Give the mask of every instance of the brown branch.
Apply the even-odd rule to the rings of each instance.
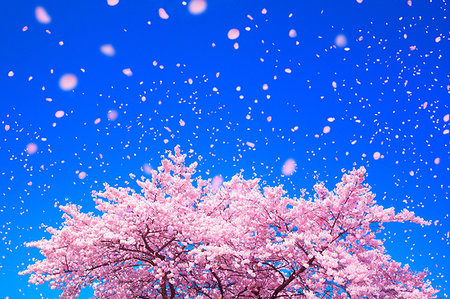
[[[297,271],[292,272],[288,279],[283,282],[282,284],[277,287],[271,296],[270,299],[274,299],[278,297],[276,296],[285,289],[298,275],[304,272],[307,268],[303,266]],[[315,257],[313,257],[308,261],[308,265],[310,265],[311,266],[315,259]]]
[[[176,292],[175,293],[175,288],[173,284],[169,282],[170,294],[170,299],[171,299],[175,298]]]
[[[247,287],[245,287],[242,291],[237,294],[236,298],[239,298],[241,294],[245,293],[247,291]]]
[[[166,258],[160,254],[152,249],[151,248],[147,240],[148,230],[146,233],[141,235],[142,238],[144,243],[145,248],[152,254],[156,256],[162,260],[163,260]]]
[[[157,253],[161,252],[161,251],[176,239],[175,237],[172,237],[169,241],[160,248],[157,250]]]
[[[160,285],[162,293],[162,298],[164,299],[168,299],[168,296],[166,286],[166,281],[165,277],[163,281]]]
[[[277,272],[278,273],[279,273],[283,280],[283,283],[286,279],[282,272],[279,270],[273,265],[269,263],[265,262],[261,263],[264,265],[267,265],[268,266]]]
[[[223,287],[221,281],[214,271],[211,270],[211,272],[214,277],[217,281],[218,285],[221,295],[222,298],[224,298],[224,292]]]

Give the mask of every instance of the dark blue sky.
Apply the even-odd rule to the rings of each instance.
[[[40,224],[59,226],[62,216],[57,206],[68,201],[83,205],[83,211],[92,211],[91,190],[102,190],[104,184],[138,187],[128,174],[145,175],[145,165],[158,166],[161,154],[179,144],[184,152],[189,152],[190,161],[200,160],[199,173],[203,179],[221,175],[226,179],[243,169],[245,178],[262,177],[270,185],[283,184],[293,197],[302,187],[311,192],[318,175],[331,189],[341,175],[341,170],[365,165],[379,204],[399,210],[407,208],[434,223],[426,228],[415,225],[386,225],[386,246],[394,259],[409,264],[414,271],[428,268],[434,286],[442,289],[441,296],[447,296],[449,241],[449,77],[447,4],[442,1],[405,1],[365,0],[359,4],[355,0],[333,1],[263,1],[209,0],[206,12],[193,16],[181,1],[121,1],[115,6],[109,6],[106,1],[58,1],[2,0],[0,12],[0,191],[0,297],[21,298],[54,297],[58,295],[44,287],[28,286],[27,277],[18,276],[33,257],[41,258],[36,250],[24,248],[23,243],[46,236]],[[73,90],[63,91],[58,82],[64,74],[74,74],[79,82]],[[281,174],[283,163],[290,157],[297,162],[297,171],[288,177]],[[39,23],[35,16],[36,7],[44,8],[52,20],[47,24]],[[106,44],[114,46],[115,56],[104,55],[99,48]],[[236,40],[229,40],[226,33],[235,27],[241,33]],[[165,20],[158,16],[158,8],[164,8],[170,18]],[[341,34],[347,45],[335,46],[335,38]],[[30,143],[38,146],[35,154],[29,154],[26,149]],[[108,110],[117,112],[117,119],[108,120]],[[61,119],[54,116],[57,111],[65,112]],[[297,37],[288,36],[291,29],[296,31]],[[122,73],[129,68],[133,76]]]

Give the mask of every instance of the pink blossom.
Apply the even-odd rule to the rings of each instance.
[[[48,228],[51,238],[29,243],[26,246],[39,248],[45,258],[29,266],[22,274],[30,274],[30,283],[39,284],[49,281],[50,287],[62,290],[61,298],[74,298],[84,286],[90,285],[98,298],[235,298],[240,296],[250,298],[315,298],[323,296],[336,298],[361,297],[382,298],[434,298],[436,291],[425,278],[426,272],[413,272],[408,267],[392,260],[372,229],[373,225],[389,222],[412,222],[423,225],[431,224],[405,210],[396,214],[393,208],[386,209],[376,203],[368,185],[364,184],[365,169],[361,167],[346,174],[333,190],[328,190],[321,182],[315,186],[316,194],[313,198],[289,198],[281,186],[273,187],[263,186],[259,179],[246,180],[240,175],[236,175],[213,191],[210,183],[195,176],[196,163],[186,166],[184,155],[177,146],[159,168],[150,172],[151,178],[137,183],[141,189],[138,193],[130,188],[115,188],[107,186],[104,191],[92,193],[100,215],[80,212],[80,206],[69,204],[62,207],[64,222],[60,229]]]

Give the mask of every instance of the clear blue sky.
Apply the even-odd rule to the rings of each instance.
[[[270,185],[283,183],[292,196],[302,188],[311,191],[317,175],[331,188],[344,169],[365,165],[379,204],[400,210],[406,207],[434,223],[426,228],[415,225],[388,225],[385,234],[387,248],[394,259],[409,264],[414,271],[428,268],[434,286],[442,289],[440,296],[448,295],[449,215],[449,61],[448,57],[449,27],[447,5],[444,1],[395,1],[381,0],[303,1],[295,0],[271,1],[209,0],[207,9],[201,15],[192,15],[181,1],[121,1],[110,7],[106,1],[62,1],[2,0],[0,14],[0,172],[0,298],[54,298],[58,293],[44,287],[28,286],[27,277],[17,276],[33,258],[41,258],[37,250],[24,248],[23,243],[46,236],[40,224],[59,226],[62,216],[56,206],[67,201],[83,205],[85,212],[93,210],[90,192],[103,189],[103,183],[137,186],[128,174],[145,175],[144,165],[158,166],[161,154],[179,144],[184,152],[192,150],[189,161],[201,159],[199,168],[202,179],[222,175],[226,179],[243,168],[245,177],[261,176]],[[69,91],[60,90],[59,79],[68,72],[79,78],[76,87]],[[297,162],[297,171],[289,177],[281,175],[282,164],[290,157]],[[41,6],[52,20],[47,24],[38,23],[34,12]],[[99,48],[107,44],[114,46],[115,56],[104,55]],[[226,35],[233,27],[241,33],[235,41]],[[30,155],[26,150],[29,143],[37,145],[37,151]],[[164,8],[170,18],[160,19],[158,8]],[[110,109],[118,112],[116,120],[107,120]],[[335,45],[338,35],[347,41],[341,48]],[[64,117],[56,118],[56,111],[64,111]],[[289,37],[290,29],[296,30],[296,37]],[[133,76],[122,73],[129,68]],[[87,174],[80,180],[80,172]]]

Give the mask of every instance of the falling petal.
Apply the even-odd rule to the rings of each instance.
[[[144,164],[143,169],[146,174],[149,175],[151,174],[152,168],[150,164],[149,163],[145,163],[147,164]]]
[[[107,114],[107,116],[108,120],[113,121],[117,119],[118,117],[118,112],[115,110],[109,110]]]
[[[220,175],[218,175],[214,177],[211,184],[212,188],[212,189],[216,190],[219,189],[223,182],[223,177]]]
[[[64,111],[60,110],[56,112],[55,115],[56,118],[62,118],[64,115]]]
[[[341,47],[345,47],[347,44],[347,39],[345,35],[341,34],[340,34],[335,38],[335,42],[336,46]]]
[[[110,44],[105,44],[100,47],[100,50],[104,55],[109,56],[111,57],[115,55],[115,51],[114,47]]]
[[[169,16],[163,8],[159,8],[159,15],[161,19],[168,19],[169,17]]]
[[[42,24],[48,24],[51,22],[51,18],[48,14],[47,12],[43,7],[39,6],[35,8],[35,16],[38,22]]]
[[[296,30],[292,29],[289,31],[289,37],[293,38],[297,37],[297,33]]]
[[[133,73],[130,68],[127,68],[122,70],[123,74],[124,74],[129,77],[130,77],[134,74]]]
[[[206,9],[207,7],[207,2],[204,0],[192,0],[189,2],[188,9],[188,10],[191,14],[196,15],[202,14]]]
[[[237,29],[230,29],[227,35],[230,40],[234,40],[238,38],[240,34],[239,30]]]
[[[282,167],[282,173],[285,175],[289,176],[293,174],[296,170],[297,166],[297,164],[294,159],[289,159],[287,160],[286,160]]]
[[[73,74],[66,74],[62,76],[59,81],[59,85],[62,90],[67,91],[73,90],[77,85],[78,84],[78,80],[76,76]]]
[[[27,153],[31,155],[32,155],[37,152],[38,147],[37,146],[35,143],[29,143],[28,145],[27,143],[26,149]]]
[[[118,4],[119,2],[119,0],[107,0],[107,4],[110,6],[114,6]]]

